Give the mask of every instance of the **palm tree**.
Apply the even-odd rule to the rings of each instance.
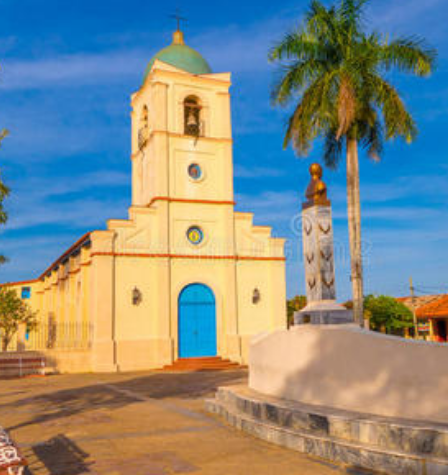
[[[281,64],[281,74],[272,91],[273,102],[277,105],[287,105],[299,100],[289,120],[284,141],[284,148],[291,144],[299,156],[306,156],[315,138],[323,139],[325,165],[336,169],[345,151],[347,172],[347,199],[353,299],[355,320],[363,326],[363,285],[358,150],[361,145],[372,159],[379,160],[383,149],[384,141],[398,137],[403,138],[409,143],[413,141],[417,133],[416,125],[396,89],[386,78],[386,74],[392,70],[428,77],[434,67],[437,53],[418,37],[403,37],[391,39],[376,32],[366,32],[363,19],[367,0],[342,0],[328,8],[317,0],[312,0],[303,24],[283,38],[270,52],[270,60]]]

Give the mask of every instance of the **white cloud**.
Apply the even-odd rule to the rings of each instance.
[[[30,177],[13,184],[14,192],[7,202],[7,208],[10,213],[10,219],[5,227],[6,235],[10,231],[25,230],[44,225],[53,225],[59,230],[67,226],[72,229],[90,227],[105,228],[105,221],[111,217],[126,217],[126,212],[130,199],[117,197],[115,193],[109,198],[93,199],[89,193],[94,187],[96,191],[107,188],[120,187],[129,186],[130,176],[126,173],[99,170],[75,178],[70,176],[62,177]],[[80,194],[77,199],[61,200],[67,194]]]
[[[217,71],[227,71],[256,74],[271,69],[268,62],[268,52],[273,45],[292,25],[291,18],[280,12],[279,16],[256,22],[251,25],[230,25],[226,27],[208,31],[193,38],[196,45],[205,45],[200,48],[201,53],[206,57]]]
[[[427,27],[425,20],[432,20],[433,29],[439,21],[440,12],[446,5],[446,0],[425,0],[424,2],[420,0],[382,0],[384,1],[372,3],[369,10],[369,15],[374,25],[382,29],[392,26],[398,26],[412,29],[416,34],[416,28],[423,26]]]
[[[284,176],[286,172],[280,168],[259,167],[259,166],[250,167],[248,166],[236,165],[234,172],[236,178],[247,179],[263,178],[272,177],[277,177]]]
[[[37,226],[48,225],[53,225],[60,229],[66,226],[73,228],[98,227],[102,229],[105,228],[105,220],[112,218],[119,218],[126,217],[126,211],[129,204],[128,200],[116,200],[110,201],[102,200],[86,199],[78,201],[72,201],[64,203],[34,203],[28,207],[25,202],[20,202],[20,207],[13,212],[5,228],[6,231],[30,229]]]
[[[126,79],[135,79],[140,78],[153,53],[145,48],[132,48],[95,53],[81,52],[77,54],[46,56],[39,58],[15,60],[6,58],[2,62],[2,74],[0,78],[0,90],[35,89],[51,87],[77,87],[83,85],[108,84]],[[284,31],[291,26],[291,19],[287,16],[290,11],[285,11],[279,16],[244,26],[235,24],[217,29],[210,29],[186,39],[187,44],[197,48],[212,65],[215,71],[230,71],[238,73],[269,71],[267,54],[273,42],[283,35]]]
[[[13,238],[9,238],[2,234],[0,251],[7,256],[12,259],[4,265],[0,267],[0,282],[4,282],[22,280],[26,280],[35,278],[69,247],[81,237],[80,233],[55,233],[44,236],[31,236],[27,235]]]
[[[76,177],[70,176],[55,176],[27,177],[25,181],[20,179],[14,186],[15,193],[12,197],[16,196],[21,201],[25,200],[27,196],[30,196],[31,189],[31,198],[27,198],[33,201],[38,197],[41,201],[45,198],[73,193],[77,193],[91,190],[92,188],[119,187],[129,186],[131,178],[129,174],[117,171],[105,170],[98,170],[93,172],[82,174]]]
[[[5,59],[2,63],[2,73],[0,85],[0,90],[34,89],[58,86],[73,86],[88,85],[120,81],[124,78],[134,78],[143,72],[148,60],[147,52],[136,50],[132,51],[115,51],[96,54],[83,53],[72,55],[55,56],[47,58],[26,60],[11,60]]]

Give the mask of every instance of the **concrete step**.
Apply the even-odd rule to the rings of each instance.
[[[45,374],[46,370],[46,365],[45,360],[41,359],[32,359],[34,358],[20,360],[13,358],[0,358],[0,378],[8,378],[25,376],[32,375],[41,375]]]
[[[226,388],[219,388],[215,398],[233,410],[239,411],[268,423],[272,423],[286,428],[304,430],[315,434],[335,437],[352,442],[387,448],[414,454],[421,454],[444,458],[448,458],[448,426],[445,424],[376,416],[369,414],[355,412],[289,401],[263,395],[251,390],[246,386],[237,386]]]
[[[27,376],[38,375],[42,376],[46,374],[45,368],[25,367],[20,368],[18,367],[10,367],[8,368],[0,368],[0,379],[5,378],[11,378]]]
[[[175,361],[172,365],[168,365],[163,368],[164,371],[214,371],[236,369],[240,367],[239,363],[234,363],[227,359],[223,359],[219,357],[206,357],[204,358],[182,358]]]
[[[212,356],[210,357],[203,357],[183,358],[179,358],[175,361],[178,362],[189,362],[193,361],[198,362],[207,362],[226,361],[231,361],[218,356]]]
[[[173,364],[175,364],[179,366],[200,365],[205,366],[210,366],[222,364],[235,364],[237,363],[233,363],[229,360],[225,359],[217,359],[219,358],[212,360],[192,359],[188,359],[178,360]]]
[[[204,370],[218,368],[238,368],[239,366],[238,364],[224,363],[222,364],[198,365],[193,364],[187,365],[174,365],[168,366],[175,369],[202,369]]]
[[[229,423],[239,429],[270,442],[325,459],[383,472],[392,475],[448,475],[448,458],[439,454],[445,454],[444,442],[445,430],[440,427],[430,428],[417,424],[407,426],[401,421],[390,421],[389,432],[384,429],[385,420],[379,421],[366,414],[363,420],[357,415],[350,419],[349,413],[343,414],[338,410],[332,415],[322,410],[311,410],[314,406],[297,407],[297,404],[273,398],[261,396],[245,388],[220,388],[215,399],[205,401],[207,410],[222,417]],[[367,422],[370,420],[370,432],[366,429],[352,432],[357,422]],[[427,430],[439,430],[439,436],[434,439],[434,433]],[[382,423],[383,427],[377,426],[378,421]],[[414,430],[413,437],[408,438]],[[336,419],[339,425],[334,425]]]

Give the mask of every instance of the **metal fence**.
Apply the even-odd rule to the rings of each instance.
[[[38,351],[56,349],[70,350],[81,349],[88,349],[91,347],[93,331],[93,326],[88,323],[76,323],[68,322],[58,323],[49,321],[49,323],[39,323],[36,329],[24,335],[19,332],[9,346],[7,351],[14,351],[33,350]]]

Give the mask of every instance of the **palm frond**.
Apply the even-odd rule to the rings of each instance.
[[[270,60],[281,63],[280,78],[272,88],[272,100],[275,105],[285,105],[297,100],[297,104],[287,124],[284,146],[292,145],[298,155],[305,155],[309,150],[314,139],[319,136],[323,138],[328,164],[337,163],[345,138],[355,138],[366,150],[370,157],[377,159],[381,156],[384,141],[398,137],[410,142],[417,136],[417,127],[398,92],[384,77],[387,70],[396,69],[422,76],[428,75],[435,68],[437,52],[418,37],[399,38],[390,42],[376,32],[367,32],[363,21],[367,0],[335,0],[335,5],[327,7],[322,0],[312,0],[303,22],[297,30],[289,34],[271,51]]]
[[[331,112],[334,107],[335,101],[332,95],[332,83],[335,78],[335,74],[328,74],[313,83],[304,93],[301,100],[295,110],[289,121],[284,143],[285,149],[291,142],[298,155],[305,156],[309,151],[311,143],[317,135],[328,127],[328,122],[334,114]]]
[[[7,196],[9,195],[10,190],[0,179],[0,202]]]
[[[343,140],[336,140],[336,130],[330,129],[324,138],[324,145],[323,160],[325,164],[328,168],[335,169],[337,168],[342,158],[343,148]]]
[[[338,10],[339,15],[340,15],[344,22],[344,27],[352,28],[352,32],[359,30],[359,26],[363,19],[364,11],[364,7],[368,0],[342,0]]]
[[[401,71],[414,73],[418,76],[427,76],[431,74],[435,67],[437,58],[437,51],[426,43],[422,38],[416,37],[399,38],[383,45],[381,49],[381,57],[383,65],[386,69],[397,68]]]
[[[367,150],[367,153],[370,158],[375,161],[380,161],[382,156],[384,140],[384,129],[383,125],[380,120],[376,119],[372,124],[364,124],[366,125],[365,129],[362,133],[362,137],[360,137],[360,142],[361,146]]]
[[[288,33],[283,40],[276,44],[270,51],[268,56],[269,62],[278,61],[284,61],[302,59],[302,60],[313,59],[325,59],[325,49],[315,36],[305,31],[298,30]]]
[[[6,212],[3,208],[4,207],[0,206],[0,224],[3,224],[7,222],[8,216]]]
[[[271,97],[273,104],[277,104],[284,105],[290,100],[293,95],[298,93],[309,84],[313,82],[325,69],[326,62],[310,59],[306,61],[298,61],[288,66],[283,67],[280,72],[279,78],[272,88]]]
[[[393,86],[378,76],[377,81],[377,100],[379,105],[382,109],[384,120],[384,125],[387,139],[391,139],[397,137],[402,137],[409,143],[413,141],[417,135],[417,128],[414,120],[402,100],[398,92]]]

